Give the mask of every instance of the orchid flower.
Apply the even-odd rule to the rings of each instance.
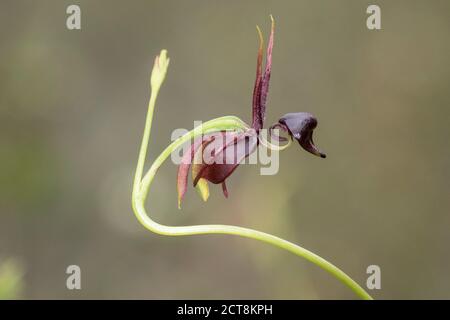
[[[256,150],[259,143],[274,149],[273,145],[265,141],[260,132],[264,127],[266,115],[266,107],[272,64],[272,53],[274,41],[274,21],[271,15],[272,23],[270,37],[268,42],[264,72],[262,64],[263,56],[263,38],[261,29],[257,26],[260,43],[257,56],[256,78],[254,84],[252,106],[252,125],[241,131],[224,131],[203,135],[195,140],[186,151],[179,166],[177,179],[178,201],[178,207],[181,208],[181,202],[187,190],[188,177],[191,166],[193,184],[205,202],[209,196],[208,182],[215,184],[221,184],[225,197],[229,197],[226,184],[226,180],[236,169],[243,160]],[[312,114],[304,112],[289,113],[280,118],[278,122],[269,128],[270,136],[279,142],[287,139],[273,134],[274,129],[278,129],[288,134],[290,138],[297,140],[302,148],[315,155],[325,158],[325,154],[318,150],[312,140],[313,131],[317,125],[317,120]]]
[[[279,146],[265,140],[261,132],[264,125],[266,104],[270,78],[273,42],[274,24],[272,16],[272,29],[268,46],[264,75],[262,71],[262,36],[258,27],[260,42],[257,63],[257,73],[253,97],[253,118],[251,127],[236,116],[226,116],[210,120],[197,127],[175,140],[161,152],[144,175],[144,169],[157,96],[166,75],[169,63],[166,50],[162,50],[155,60],[150,80],[151,90],[143,136],[138,158],[132,193],[132,207],[138,221],[147,229],[157,234],[169,236],[188,236],[204,234],[226,234],[248,238],[270,244],[282,250],[286,250],[311,262],[328,272],[347,286],[363,299],[373,299],[368,293],[342,270],[318,255],[300,246],[276,236],[260,231],[239,226],[216,224],[181,226],[171,226],[160,224],[151,218],[145,206],[150,187],[158,170],[171,154],[190,141],[189,149],[184,154],[178,173],[178,184],[179,204],[186,191],[188,173],[192,170],[193,182],[205,201],[209,196],[208,182],[222,185],[225,196],[229,195],[224,182],[235,170],[241,161],[250,155],[260,143],[272,150],[282,150],[289,146],[292,140],[297,140],[302,148],[313,154],[325,158],[324,154],[315,147],[312,138],[313,131],[317,125],[317,120],[310,113],[288,113],[270,127],[268,131],[280,130],[288,134],[289,140],[274,133],[271,137],[276,141],[289,141],[285,145]]]

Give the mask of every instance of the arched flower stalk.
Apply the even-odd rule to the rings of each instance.
[[[271,70],[274,25],[272,20],[272,30],[268,46],[265,70],[263,74],[262,69],[262,36],[258,27],[260,45],[257,62],[257,72],[253,97],[253,119],[251,127],[236,116],[225,116],[208,121],[172,142],[155,160],[144,176],[144,167],[151,129],[156,99],[161,86],[165,78],[169,63],[166,50],[162,50],[160,55],[156,57],[151,76],[151,91],[144,131],[133,187],[132,198],[132,207],[139,222],[147,229],[157,234],[171,236],[182,236],[206,234],[228,234],[249,238],[268,243],[304,258],[325,270],[341,281],[363,299],[372,299],[368,293],[344,272],[329,262],[312,252],[293,243],[273,235],[263,232],[238,226],[214,224],[210,225],[168,226],[160,224],[152,219],[147,213],[145,205],[150,186],[158,170],[163,163],[171,154],[186,143],[191,143],[190,147],[184,156],[179,168],[177,185],[179,206],[186,190],[188,173],[192,171],[193,183],[205,201],[209,196],[208,182],[222,185],[225,196],[229,196],[224,182],[235,170],[241,161],[254,151],[256,147],[260,143],[273,150],[281,150],[290,145],[290,140],[296,139],[302,148],[313,154],[325,158],[324,154],[316,148],[312,140],[312,133],[317,124],[317,120],[309,113],[291,113],[284,116],[268,130],[278,129],[285,132],[289,135],[288,143],[283,146],[274,145],[261,137],[260,132],[263,127],[265,118],[265,109]],[[205,157],[204,151],[208,145],[213,152],[209,154],[212,161],[220,158],[222,162],[210,161],[204,161]],[[231,148],[235,151],[232,158],[228,157],[226,151]],[[283,141],[288,139],[272,135],[273,139]],[[202,160],[191,164],[198,157]],[[223,140],[219,138],[228,138]]]

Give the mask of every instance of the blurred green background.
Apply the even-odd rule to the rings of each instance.
[[[173,128],[193,128],[193,121],[234,114],[249,122],[257,49],[256,23],[268,36],[271,12],[277,21],[267,121],[269,125],[287,112],[310,111],[319,119],[314,142],[328,154],[327,160],[316,158],[295,146],[281,154],[280,172],[275,176],[260,176],[258,166],[241,166],[228,182],[230,199],[225,200],[219,186],[212,186],[210,202],[203,203],[191,188],[181,211],[176,208],[176,166],[168,162],[156,177],[147,206],[155,220],[167,224],[229,223],[252,227],[284,237],[327,258],[365,286],[367,265],[376,264],[382,268],[382,289],[369,292],[376,298],[400,298],[411,299],[450,298],[450,183],[450,108],[450,41],[450,1],[197,1],[19,1],[1,1],[0,11],[0,298],[46,299],[51,298],[218,298],[353,299],[355,294],[321,269],[291,254],[251,240],[221,235],[173,238],[154,235],[139,225],[130,208],[131,188],[149,93],[149,76],[154,57],[163,48],[168,49],[171,63],[157,106],[149,157],[154,158],[169,142]],[[370,3],[381,6],[382,31],[369,31],[366,27],[366,8]],[[82,290],[67,291],[65,268],[74,263],[82,269]],[[82,31],[66,30],[67,5],[79,4],[82,11]]]

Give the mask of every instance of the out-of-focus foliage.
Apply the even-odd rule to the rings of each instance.
[[[10,260],[2,261],[0,259],[0,300],[9,299],[18,299],[22,297],[24,287],[23,278],[23,269],[19,262],[13,259],[8,259]]]

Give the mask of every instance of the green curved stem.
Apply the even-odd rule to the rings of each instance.
[[[171,153],[188,141],[202,134],[214,131],[229,130],[244,130],[249,127],[237,117],[230,116],[218,118],[207,122],[184,135],[170,144],[154,161],[146,175],[142,178],[143,171],[149,139],[154,107],[159,87],[152,86],[152,91],[150,99],[148,112],[145,125],[143,140],[141,146],[133,188],[132,199],[132,206],[137,219],[144,227],[153,232],[158,234],[170,236],[183,236],[205,234],[226,234],[239,236],[249,238],[268,243],[302,257],[327,271],[354,291],[357,295],[363,299],[371,300],[373,298],[351,278],[341,270],[326,260],[312,252],[293,243],[283,239],[267,233],[247,228],[237,226],[216,224],[212,225],[168,226],[160,224],[150,218],[145,209],[145,203],[149,190],[149,188],[158,169],[169,156],[170,158]]]

